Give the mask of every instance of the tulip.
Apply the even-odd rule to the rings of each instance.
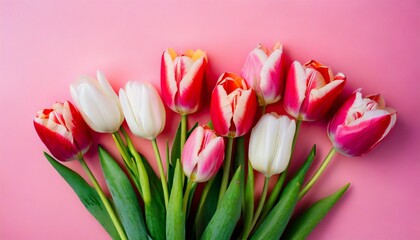
[[[80,158],[82,156],[86,153],[92,144],[92,140],[89,127],[87,126],[79,112],[70,102],[66,101],[65,103],[55,103],[52,108],[39,111],[33,121],[35,129],[43,143],[44,143],[54,157],[62,161],[68,161]]]
[[[190,114],[196,112],[201,106],[201,95],[203,84],[203,80],[207,63],[207,57],[205,52],[199,49],[195,51],[191,50],[186,51],[184,54],[179,55],[172,49],[168,49],[162,54],[161,71],[161,86],[162,96],[164,101],[170,109],[182,115]]]
[[[330,122],[328,126],[328,135],[333,144],[335,149],[341,153],[348,156],[359,156],[365,154],[377,145],[388,134],[395,124],[397,117],[396,112],[393,108],[385,107],[385,100],[379,95],[370,95],[364,98],[362,97],[362,93],[358,90],[342,105]]]
[[[128,82],[125,87],[125,90],[120,88],[119,96],[123,112],[128,125],[131,131],[137,136],[151,140],[156,138],[163,130],[165,125],[165,110],[161,99],[155,88],[149,83]]]
[[[102,73],[98,70],[97,75],[97,81],[89,76],[81,76],[78,81],[70,86],[71,94],[73,100],[80,111],[85,121],[94,131],[104,133],[113,133],[117,131],[123,122],[124,118],[118,97]]]
[[[308,121],[316,121],[323,117],[331,107],[337,97],[341,92],[346,81],[346,77],[343,73],[339,73],[335,76],[333,76],[332,70],[328,67],[316,61],[312,60],[303,66],[298,61],[294,61],[289,70],[286,82],[284,101],[284,105],[285,109],[290,115],[299,120]]]
[[[276,43],[276,44],[271,51],[260,44],[249,54],[241,73],[242,77],[247,81],[248,85],[252,87],[256,93],[260,107],[269,104],[274,103],[280,100],[283,89],[284,79],[283,63],[284,61],[282,46],[280,43]]]
[[[286,169],[289,162],[292,151],[292,145],[296,127],[295,121],[290,119],[286,116],[279,116],[274,113],[270,113],[263,115],[251,132],[249,147],[249,160],[253,168],[254,169],[262,173],[267,177],[271,177],[272,175],[281,173]]]
[[[185,174],[193,181],[198,182],[204,182],[216,175],[223,162],[224,156],[224,147],[225,147],[223,138],[216,135],[214,131],[206,127],[198,126],[192,133],[186,142],[182,154],[182,163]]]
[[[231,138],[245,135],[250,129],[252,125],[257,106],[257,99],[254,91],[250,88],[248,86],[245,80],[241,77],[233,73],[223,73],[217,82],[216,86],[212,92],[210,113],[213,125],[215,130],[219,135],[229,137]]]

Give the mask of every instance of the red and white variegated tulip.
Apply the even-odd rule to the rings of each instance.
[[[284,73],[283,64],[284,60],[282,46],[278,41],[271,51],[260,44],[249,54],[242,70],[241,75],[254,90],[258,98],[259,105],[262,106],[280,101],[283,89],[284,81]]]
[[[201,107],[201,95],[203,87],[203,81],[207,64],[207,56],[205,52],[199,49],[195,51],[191,50],[186,51],[184,54],[179,55],[172,49],[168,49],[162,54],[161,71],[161,87],[162,97],[164,101],[171,110],[183,115],[194,113]]]
[[[131,131],[137,136],[151,140],[155,139],[162,131],[165,125],[165,117],[166,115],[164,106],[158,93],[152,84],[129,81],[125,86],[125,89],[120,89],[119,94],[121,104],[126,121]]]
[[[299,120],[308,121],[315,121],[321,119],[328,111],[337,97],[341,92],[347,79],[343,73],[339,73],[334,76],[332,70],[327,66],[325,66],[316,61],[312,60],[303,66],[298,61],[294,61],[289,70],[286,82],[284,101],[284,105],[285,109],[290,115]]]
[[[44,143],[54,157],[62,161],[69,161],[82,157],[88,150],[92,143],[91,131],[84,121],[80,113],[70,102],[67,101],[63,103],[56,103],[50,108],[39,111],[33,121],[35,129],[43,143]]]
[[[385,100],[379,95],[370,95],[364,98],[362,97],[362,93],[358,90],[343,104],[329,123],[328,128],[328,135],[333,144],[335,149],[341,153],[350,156],[360,156],[369,151],[377,145],[390,131],[396,123],[397,116],[395,110],[385,106]]]
[[[281,173],[287,168],[292,151],[292,145],[296,127],[295,121],[284,115],[280,116],[274,113],[267,113],[261,117],[256,126],[252,129],[249,146],[249,160],[253,168],[254,169],[262,173],[267,177],[271,177],[272,175]]]
[[[247,84],[243,78],[233,73],[228,73],[226,72],[221,75],[212,93],[210,112],[213,125],[215,130],[219,135],[229,137],[237,137],[245,135],[251,128],[256,111],[257,105],[257,99],[255,93]]]
[[[216,175],[223,162],[224,157],[225,147],[223,138],[216,135],[215,132],[207,127],[198,126],[192,133],[186,142],[182,154],[182,164],[185,174],[189,177],[191,181],[200,182],[204,182]]]
[[[85,121],[94,131],[104,133],[113,133],[117,131],[123,122],[124,118],[118,96],[117,95],[102,73],[97,70],[97,80],[94,79],[88,76],[81,76],[78,81],[70,86],[71,94],[73,100],[80,111]]]

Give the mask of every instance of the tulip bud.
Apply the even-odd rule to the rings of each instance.
[[[343,73],[339,73],[334,77],[331,68],[313,60],[303,66],[297,61],[293,62],[288,73],[284,98],[284,106],[286,111],[292,116],[297,119],[305,121],[315,121],[321,119],[328,111],[337,97],[341,92],[346,81],[345,75]]]
[[[328,135],[333,144],[335,149],[341,153],[348,156],[359,156],[365,154],[373,148],[386,136],[396,123],[397,116],[395,110],[385,106],[385,100],[379,95],[370,95],[364,98],[363,99],[362,95],[359,89],[343,104],[329,123],[328,128]]]
[[[245,80],[241,77],[233,73],[223,73],[217,82],[212,94],[210,112],[213,125],[215,130],[219,135],[229,137],[239,137],[245,135],[251,128],[256,111],[257,105],[257,99],[254,91],[250,88],[248,86]]]
[[[258,98],[259,105],[262,106],[280,101],[283,89],[284,79],[283,63],[284,61],[282,46],[280,43],[276,43],[273,50],[269,50],[260,44],[249,54],[242,70],[241,75],[254,90]]]
[[[206,127],[198,126],[192,133],[186,142],[182,154],[182,163],[185,174],[193,181],[198,182],[203,182],[207,181],[216,175],[222,164],[224,159],[224,141],[222,137],[218,137],[213,130]]]
[[[44,143],[54,157],[62,161],[68,161],[76,159],[84,155],[88,150],[92,144],[92,140],[89,128],[84,121],[81,115],[78,111],[70,102],[66,101],[65,103],[55,103],[52,108],[39,111],[33,121],[35,129],[43,143]]]
[[[179,55],[172,49],[168,49],[162,54],[161,71],[161,88],[163,100],[170,109],[180,114],[190,114],[196,112],[201,106],[201,94],[203,86],[203,82],[207,61],[207,57],[205,52],[199,49],[195,51],[191,50],[186,51],[183,55]]]
[[[94,131],[104,133],[112,133],[118,131],[124,119],[118,97],[102,73],[98,70],[97,75],[97,80],[87,76],[81,76],[78,81],[70,86],[71,94],[73,100],[80,111],[85,121]]]
[[[161,99],[155,88],[149,83],[128,82],[125,87],[125,90],[120,88],[119,96],[124,115],[127,123],[131,131],[137,136],[151,140],[155,139],[163,130],[165,125],[165,110]]]
[[[292,145],[296,127],[295,121],[290,119],[286,116],[279,116],[274,113],[269,113],[262,116],[256,125],[252,130],[250,138],[249,149],[249,160],[253,168],[254,169],[262,173],[267,177],[271,177],[272,175],[281,173],[287,168],[290,158],[292,150]]]

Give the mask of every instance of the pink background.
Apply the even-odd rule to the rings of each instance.
[[[109,1],[84,2],[62,1],[2,1],[0,5],[0,103],[2,115],[0,119],[0,239],[108,239],[107,234],[83,207],[74,193],[43,157],[42,151],[46,149],[39,140],[32,126],[32,118],[39,109],[50,106],[54,101],[70,99],[69,86],[81,73],[94,76],[96,69],[102,69],[116,90],[129,80],[150,81],[159,86],[160,55],[165,48],[172,47],[178,50],[201,48],[207,51],[210,61],[208,86],[212,87],[218,75],[225,71],[239,72],[249,51],[259,42],[269,45],[281,40],[289,57],[304,62],[314,58],[347,75],[348,81],[344,96],[361,87],[365,94],[379,92],[383,94],[388,104],[398,110],[398,124],[381,145],[363,158],[336,157],[321,180],[304,200],[302,205],[306,205],[328,194],[348,182],[352,183],[349,192],[312,234],[310,239],[420,239],[420,163],[418,155],[420,130],[418,124],[420,98],[419,90],[420,68],[417,60],[420,55],[420,2],[416,0],[396,1],[292,1],[251,3],[246,1],[225,3],[205,1],[198,3],[173,1],[154,4],[130,1],[123,4]],[[325,130],[326,122],[303,124],[295,161],[299,163],[315,141],[319,147],[317,165],[328,152],[330,145]],[[162,150],[165,141],[173,135],[179,117],[168,111],[169,124],[159,141]],[[96,175],[100,176],[99,165],[93,150],[88,157]],[[97,135],[100,142],[110,149],[114,149],[109,135]],[[150,143],[138,139],[146,156],[152,157]],[[202,111],[190,119],[205,123],[208,119]],[[77,162],[66,164],[81,173]],[[269,109],[282,111],[281,105],[277,104]]]

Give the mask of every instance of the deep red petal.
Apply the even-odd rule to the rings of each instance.
[[[77,147],[72,143],[62,136],[54,132],[42,125],[34,121],[34,126],[37,133],[41,140],[46,146],[54,157],[61,161],[68,161],[76,159],[79,152]]]

